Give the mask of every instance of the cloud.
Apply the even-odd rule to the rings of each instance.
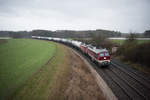
[[[150,28],[150,14],[148,13],[148,9],[150,9],[150,1],[148,0],[120,0],[116,2],[116,0],[62,0],[10,0],[1,0],[0,3],[0,30],[30,30],[39,28],[42,29],[54,30],[63,29],[73,29],[77,30],[94,29],[104,29],[115,30],[123,32],[129,32],[130,30],[138,32],[142,32]]]

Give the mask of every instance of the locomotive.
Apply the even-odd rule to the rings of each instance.
[[[91,45],[81,44],[80,47],[80,49],[82,52],[90,57],[92,61],[96,62],[99,66],[106,66],[110,65],[110,56],[108,50],[104,49],[100,48],[102,49],[97,49],[97,48]]]
[[[110,55],[108,51],[108,50],[101,48],[99,49],[94,46],[90,45],[88,45],[79,41],[66,39],[64,38],[58,38],[48,37],[32,36],[32,38],[39,39],[48,40],[57,42],[65,44],[70,46],[79,50],[84,54],[88,56],[93,62],[95,62],[100,66],[109,66],[111,62],[110,61]]]

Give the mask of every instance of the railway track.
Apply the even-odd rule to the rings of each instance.
[[[105,81],[112,90],[116,96],[120,100],[150,100],[150,76],[147,75],[141,72],[131,68],[126,65],[123,64],[113,59],[110,61],[112,62],[110,66],[106,68],[99,68],[96,63],[92,62],[91,61],[87,56],[83,54],[79,51],[73,48],[75,50],[85,58],[93,67],[98,73]]]
[[[121,66],[121,63],[120,63],[116,61],[114,62],[112,59],[112,64],[109,69],[110,70],[117,75],[118,78],[119,76],[120,80],[121,80],[128,85],[128,88],[134,90],[134,92],[135,94],[136,92],[135,97],[133,97],[134,95],[132,93],[130,94],[132,98],[133,99],[146,100],[150,100],[150,80],[148,76],[143,73],[139,72],[134,69],[130,68],[125,65]],[[137,97],[138,94],[141,97]]]

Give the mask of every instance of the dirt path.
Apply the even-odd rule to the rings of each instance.
[[[67,79],[68,79],[67,83],[68,85],[64,92],[65,98],[65,99],[70,100],[105,100],[104,96],[102,92],[99,88],[93,76],[87,66],[79,56],[72,51],[72,49],[68,48],[67,49],[68,53],[67,54],[69,61],[69,65],[70,69],[69,74]]]

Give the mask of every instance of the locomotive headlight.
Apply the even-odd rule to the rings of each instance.
[[[106,57],[103,58],[106,59]]]

